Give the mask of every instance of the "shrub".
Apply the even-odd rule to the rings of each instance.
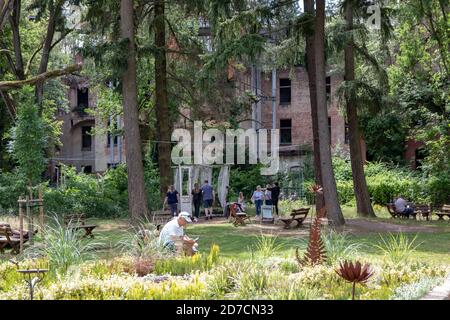
[[[417,173],[412,171],[407,168],[396,167],[384,163],[379,162],[375,163],[367,163],[365,166],[366,179],[369,193],[374,204],[384,205],[392,201],[399,193],[415,202],[441,204],[449,201],[450,187],[450,176],[445,174],[437,176],[421,176]],[[355,201],[350,162],[335,156],[333,163],[339,198],[341,204],[354,205]],[[305,182],[304,186],[308,186],[312,182]]]
[[[190,273],[193,271],[207,271],[211,269],[217,262],[219,257],[219,247],[216,245],[212,245],[211,249],[209,254],[205,256],[200,253],[196,254],[191,257],[180,257],[165,259],[160,260],[156,261],[154,273],[161,275],[169,274],[172,275],[185,275]]]
[[[144,220],[137,224],[136,226],[132,226],[121,238],[118,244],[119,247],[124,254],[131,255],[134,259],[155,260],[162,259],[172,255],[169,251],[164,249],[159,243],[159,233],[154,225],[149,222]]]
[[[389,233],[388,237],[384,237],[380,235],[381,239],[380,243],[374,246],[382,251],[386,260],[394,264],[398,264],[408,262],[411,256],[415,250],[421,244],[415,245],[415,241],[417,240],[417,235],[411,240],[403,233],[396,234]]]
[[[236,279],[237,285],[237,290],[236,294],[238,299],[255,299],[264,293],[264,291],[268,286],[270,277],[274,273],[270,273],[267,269],[261,268],[257,266],[252,266],[251,268],[240,274],[238,279]]]
[[[115,275],[104,279],[99,279],[90,277],[86,277],[81,279],[69,278],[56,282],[48,287],[42,288],[36,292],[36,299],[55,300],[188,300],[203,299],[205,291],[205,285],[195,276],[190,280],[174,279],[160,283],[156,283],[129,276],[122,276]],[[28,295],[28,289],[24,286],[17,286],[8,293],[0,294],[0,299],[7,300],[15,300],[26,299]]]
[[[336,231],[330,231],[330,232],[322,234],[322,238],[324,243],[327,255],[327,264],[333,265],[338,263],[344,260],[349,260],[358,255],[360,248],[361,250],[362,245],[358,243],[351,243],[345,234],[334,232]]]
[[[241,274],[254,267],[254,264],[248,261],[232,260],[226,260],[223,264],[218,266],[211,271],[206,281],[208,290],[208,295],[214,298],[221,299],[227,297],[231,297],[233,292],[235,292],[238,284],[238,280]]]
[[[283,216],[289,216],[292,211],[292,210],[301,208],[307,206],[307,205],[308,204],[301,200],[283,200],[279,201],[279,207],[280,215]]]
[[[62,171],[64,175],[64,179],[65,183],[60,187],[56,189],[48,188],[44,194],[44,202],[46,211],[59,214],[83,213],[89,216],[102,217],[113,217],[122,216],[127,214],[127,194],[123,192],[122,188],[123,182],[118,181],[123,178],[120,172],[124,168],[113,169],[109,170],[103,178],[97,178],[93,176],[82,173],[76,173],[75,168],[63,167]]]
[[[254,252],[258,257],[262,258],[266,258],[273,257],[277,252],[281,250],[283,246],[281,244],[277,244],[278,237],[276,236],[269,236],[261,234],[259,237],[257,237],[256,243],[254,247],[254,250],[252,250],[252,254]]]
[[[27,194],[27,190],[26,186],[27,184],[25,176],[23,174],[16,170],[13,172],[2,172],[0,169],[0,213],[8,213],[17,212],[18,208],[17,201],[19,196]]]
[[[390,262],[386,262],[378,268],[378,283],[384,285],[395,288],[401,285],[417,282],[423,278],[441,278],[446,276],[449,272],[448,267],[432,265],[425,263],[413,262],[415,263],[407,262],[400,264],[394,264]]]
[[[265,291],[264,298],[271,300],[318,300],[322,298],[321,292],[316,288],[309,288],[302,286],[300,282],[295,279],[285,277],[272,282],[269,288]]]
[[[25,254],[27,256],[43,256],[49,261],[50,269],[53,271],[58,271],[63,273],[67,272],[69,267],[80,264],[88,259],[91,259],[95,257],[94,251],[97,247],[101,246],[101,242],[85,241],[75,229],[65,227],[55,215],[52,220],[53,224],[47,224],[46,228],[45,237],[40,244],[26,249]]]

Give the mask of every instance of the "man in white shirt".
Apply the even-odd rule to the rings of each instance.
[[[183,246],[192,247],[196,252],[196,241],[190,238],[184,234],[184,230],[188,223],[192,223],[189,213],[185,212],[181,212],[177,217],[173,219],[164,226],[160,233],[159,240],[159,245],[160,245],[173,251],[176,251],[176,242],[178,241],[183,243]]]

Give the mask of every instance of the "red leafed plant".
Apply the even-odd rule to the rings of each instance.
[[[340,262],[340,268],[335,270],[338,275],[348,282],[353,283],[352,297],[353,301],[355,298],[355,289],[357,284],[365,285],[370,278],[375,274],[370,270],[370,264],[365,264],[364,266],[358,261],[354,264],[348,261],[344,261],[344,263]]]
[[[139,277],[143,277],[153,272],[155,264],[152,260],[148,259],[141,258],[137,258],[134,263],[134,268],[136,273]]]
[[[299,264],[303,266],[308,265],[312,266],[324,263],[327,260],[325,246],[322,240],[321,235],[321,218],[325,215],[326,209],[322,208],[317,214],[312,223],[310,233],[308,245],[306,252],[303,258],[300,257],[298,247],[296,253],[296,258]]]

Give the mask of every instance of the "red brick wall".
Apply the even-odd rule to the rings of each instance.
[[[279,78],[289,78],[289,70],[279,71],[277,83],[277,129],[280,124],[280,119],[292,119],[292,145],[312,145],[313,137],[311,115],[309,85],[308,76],[305,69],[299,67],[296,71],[296,76],[291,81],[291,105],[279,105]],[[334,96],[338,85],[342,78],[336,75],[331,75],[331,88],[332,92],[329,104],[329,115],[331,118],[331,139],[333,151],[338,144],[343,150],[348,150],[348,145],[345,145],[345,120],[338,109],[337,100]],[[272,101],[264,101],[262,104],[262,121],[265,128],[272,128]],[[271,74],[264,74],[262,78],[262,95],[268,96],[272,96],[272,82]]]

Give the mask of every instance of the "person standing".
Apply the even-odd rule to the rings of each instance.
[[[275,182],[273,186],[270,188],[271,192],[272,205],[275,207],[277,217],[279,215],[279,211],[278,204],[281,191],[278,182]]]
[[[261,186],[257,186],[256,192],[255,190],[251,199],[254,203],[256,208],[256,217],[259,218],[260,218],[261,212],[261,207],[265,198],[264,193],[261,189]]]
[[[178,214],[179,192],[178,194],[178,192],[173,185],[170,185],[164,202],[164,206],[165,208],[167,204],[168,205],[171,213],[175,218]]]
[[[264,194],[265,192],[265,205],[268,206],[272,206],[272,199],[271,186],[269,185],[267,185]]]
[[[194,207],[194,222],[197,222],[200,216],[200,208],[202,200],[202,191],[198,183],[196,183],[194,184],[194,188],[192,191],[192,199]]]
[[[210,185],[208,180],[205,180],[204,184],[201,188],[204,207],[205,210],[206,220],[211,219],[212,219],[213,203],[214,203],[215,195],[214,191],[212,186]]]

